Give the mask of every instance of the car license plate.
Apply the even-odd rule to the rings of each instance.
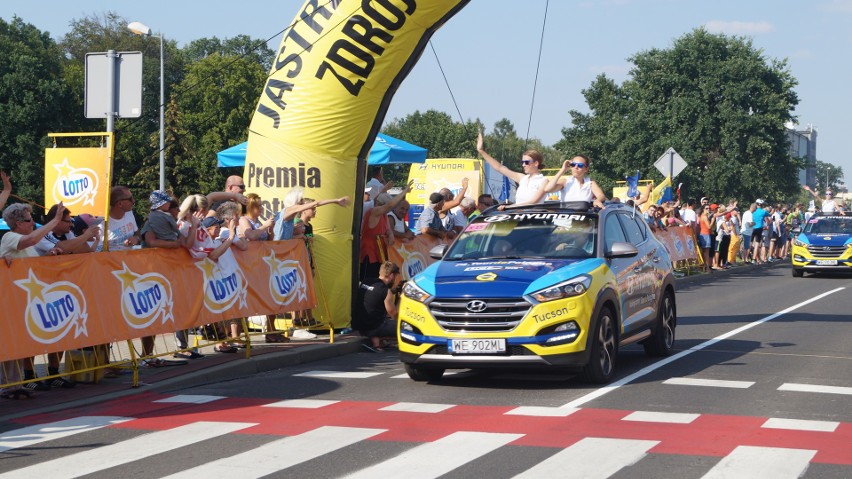
[[[816,265],[836,265],[838,264],[837,260],[817,260],[816,263]]]
[[[449,343],[449,352],[453,354],[489,354],[504,353],[506,350],[506,342],[504,338],[499,338],[495,339],[451,339]]]

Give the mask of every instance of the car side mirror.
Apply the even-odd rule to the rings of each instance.
[[[638,255],[638,250],[633,244],[626,242],[615,242],[610,249],[606,252],[605,256],[608,258],[624,258],[633,257]]]
[[[799,235],[802,231],[801,227],[796,227],[791,230],[791,233],[794,235]]]
[[[448,245],[444,244],[440,244],[430,249],[429,253],[430,257],[437,260],[441,260],[446,252]]]

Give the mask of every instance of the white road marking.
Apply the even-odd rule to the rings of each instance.
[[[693,386],[730,388],[741,389],[747,389],[756,383],[752,381],[742,381],[722,380],[704,379],[696,378],[676,377],[663,381],[663,384]]]
[[[566,417],[580,410],[579,408],[551,407],[525,406],[520,406],[504,413],[506,415],[519,415],[526,416],[549,417]]]
[[[26,427],[0,433],[0,453],[10,450],[29,447],[36,444],[62,438],[116,424],[133,420],[135,418],[112,416],[84,416],[71,419]]]
[[[294,399],[290,400],[284,400],[264,405],[262,407],[291,408],[316,409],[338,403],[340,401],[332,400],[304,399]]]
[[[302,373],[296,374],[293,376],[304,377],[328,378],[343,379],[364,379],[380,375],[384,373],[378,372],[336,371],[309,371]]]
[[[769,418],[761,427],[765,428],[782,429],[796,430],[820,432],[834,432],[839,425],[839,422],[831,421],[805,420],[778,418]]]
[[[614,474],[623,468],[634,464],[646,456],[648,450],[657,445],[660,441],[621,439],[597,438],[585,438],[566,448],[517,476],[514,478],[533,479],[551,477],[584,479],[607,478]]]
[[[218,422],[197,422],[167,430],[145,434],[131,439],[106,446],[91,449],[1,474],[0,478],[7,479],[15,478],[28,479],[35,477],[60,477],[67,478],[78,477],[181,448],[185,446],[230,433],[256,425],[256,423]]]
[[[152,402],[159,403],[179,403],[202,404],[226,398],[224,396],[202,395],[177,395],[171,397],[160,399]]]
[[[220,459],[168,476],[168,479],[187,479],[191,478],[208,479],[212,477],[259,478],[310,460],[372,437],[386,431],[385,429],[379,429],[323,426],[308,432],[277,440],[236,455]]]
[[[648,411],[636,411],[621,419],[624,421],[647,422],[660,423],[687,424],[691,423],[700,416],[700,414],[686,413],[656,412]]]
[[[455,405],[445,404],[423,403],[401,402],[379,409],[385,411],[409,412],[422,413],[439,413],[456,406]]]
[[[452,371],[445,371],[443,375],[444,377],[449,376],[456,375],[462,372],[466,372],[466,370],[454,370]],[[410,377],[406,374],[398,374],[400,375],[395,375],[390,378],[392,379],[410,379]]]
[[[523,436],[522,434],[489,433],[479,432],[457,432],[432,442],[423,444],[408,450],[393,458],[358,471],[346,477],[367,479],[405,477],[407,479],[429,479],[438,477],[448,473],[454,469],[503,446]]]
[[[815,454],[816,450],[809,450],[746,446],[739,446],[726,456],[703,476],[703,479],[727,479],[732,478],[773,479],[798,478],[804,473]]]
[[[761,324],[779,317],[811,303],[818,301],[825,297],[845,289],[844,286],[824,293],[792,306],[781,311],[747,324],[699,344],[693,347],[663,359],[608,385],[567,403],[561,407],[576,408],[607,394],[646,375],[662,367],[738,334]]]
[[[784,383],[777,389],[783,391],[809,392],[818,393],[852,395],[852,387],[829,386],[821,385],[802,384],[792,383]]]

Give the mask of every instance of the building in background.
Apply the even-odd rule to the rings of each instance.
[[[806,129],[802,130],[798,130],[798,124],[792,123],[786,124],[789,141],[791,156],[805,159],[805,168],[799,171],[799,184],[806,185],[816,189],[816,163],[817,131],[812,125],[808,125]]]

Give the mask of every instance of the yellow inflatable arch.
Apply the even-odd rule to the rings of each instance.
[[[367,155],[382,123],[392,96],[417,60],[434,32],[470,0],[434,0],[419,2],[415,0],[307,0],[284,35],[251,122],[244,174],[247,190],[259,194],[272,212],[282,211],[284,195],[294,187],[303,187],[307,198],[326,199],[348,196],[354,201],[346,208],[331,206],[320,209],[314,222],[314,249],[317,271],[318,314],[338,328],[346,326],[350,320],[353,280],[357,278],[359,238]]]

